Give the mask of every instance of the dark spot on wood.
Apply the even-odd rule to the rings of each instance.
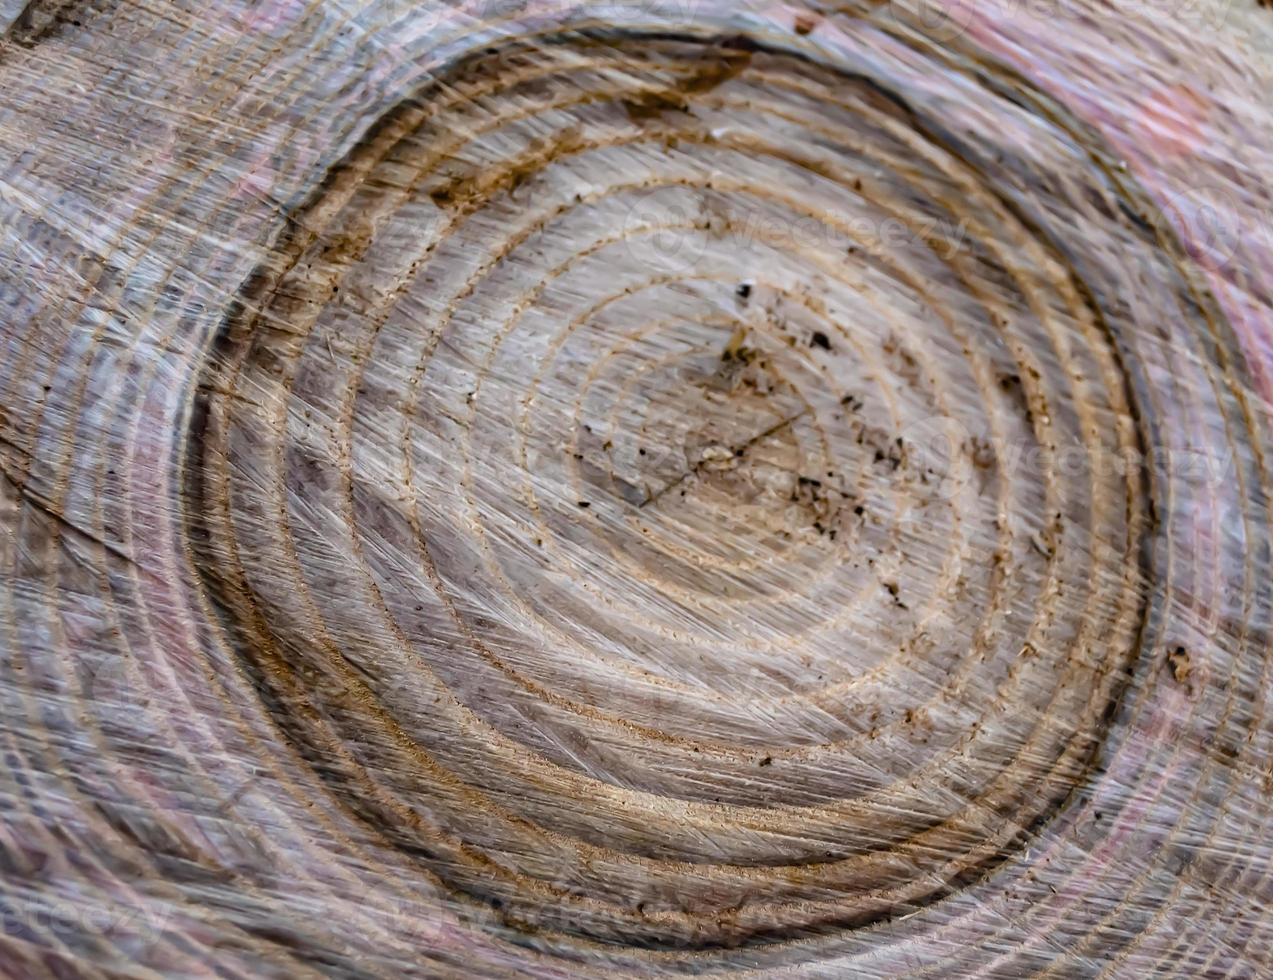
[[[1174,678],[1178,683],[1184,683],[1188,681],[1192,671],[1192,664],[1187,650],[1182,646],[1178,646],[1168,653],[1168,663]]]
[[[84,0],[31,0],[13,21],[5,37],[24,48],[33,48],[42,41],[55,35],[65,25],[82,26],[81,21],[72,18],[73,11],[85,5]]]
[[[749,66],[752,56],[750,52],[730,49],[716,49],[706,56],[703,64],[685,79],[666,89],[644,93],[621,101],[630,119],[635,122],[644,122],[667,113],[688,113],[690,109],[688,96],[706,93],[739,74]]]

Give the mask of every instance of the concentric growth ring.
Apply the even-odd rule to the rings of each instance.
[[[1059,812],[1094,763],[1146,635],[1149,479],[1127,353],[1172,294],[1119,303],[1115,275],[1084,259],[1095,242],[1186,292],[1179,269],[1071,130],[971,82],[966,118],[930,119],[866,70],[849,72],[750,40],[574,33],[506,44],[465,61],[383,119],[307,207],[278,258],[256,276],[210,357],[188,460],[199,568],[247,669],[286,736],[341,803],[401,861],[388,873],[432,876],[521,929],[662,951],[765,945],[899,916],[984,876]],[[995,132],[977,130],[980,104],[994,106]]]

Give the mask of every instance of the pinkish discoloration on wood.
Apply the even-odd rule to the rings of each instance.
[[[1270,428],[1273,337],[1267,12],[1238,4],[904,3],[545,2],[128,4],[32,3],[0,51],[0,748],[1,971],[8,975],[483,976],[1260,976],[1270,969]]]

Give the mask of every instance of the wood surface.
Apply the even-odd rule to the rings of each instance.
[[[17,977],[320,976],[1262,977],[1273,975],[1273,734],[1270,668],[1273,348],[1270,13],[1247,1],[878,3],[530,2],[39,0],[0,9],[0,526],[0,974]]]

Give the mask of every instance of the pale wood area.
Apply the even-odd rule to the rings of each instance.
[[[0,7],[0,290],[0,975],[364,976],[1259,977],[1273,972],[1270,673],[1273,344],[1269,14],[1254,5],[1019,3],[796,5],[683,0],[566,4],[357,2],[180,4],[102,0]]]

